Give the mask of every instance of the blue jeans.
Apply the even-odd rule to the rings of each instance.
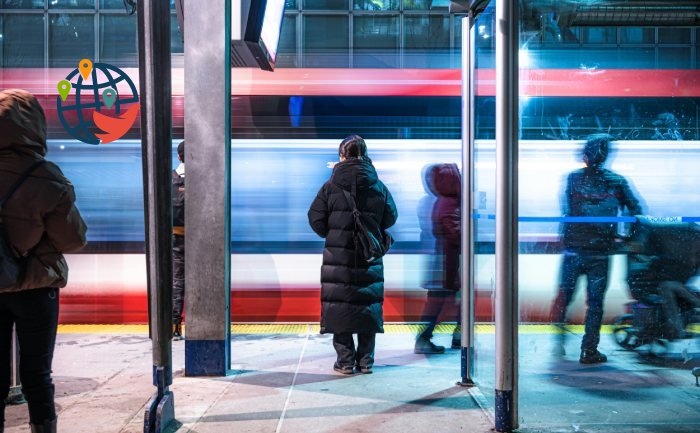
[[[600,328],[602,323],[604,298],[606,294],[609,263],[609,255],[601,253],[585,253],[566,250],[564,254],[559,291],[552,309],[552,322],[561,323],[565,321],[567,309],[573,298],[577,280],[580,275],[585,275],[587,279],[587,308],[585,320],[585,333],[581,346],[581,350],[596,350],[600,339]]]
[[[51,376],[51,368],[57,329],[59,306],[59,290],[54,288],[42,288],[10,293],[0,294],[0,427],[4,421],[5,400],[8,394],[10,385],[10,359],[13,323],[16,328],[19,346],[20,366],[20,377],[22,384],[22,391],[28,403],[30,421],[34,424],[41,424],[46,421],[53,421],[56,417],[54,398],[54,387]]]

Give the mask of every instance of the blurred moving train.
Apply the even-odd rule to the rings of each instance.
[[[322,242],[308,227],[306,214],[313,197],[331,173],[327,163],[336,161],[338,140],[265,140],[232,140],[232,320],[238,322],[267,321],[316,321],[319,313],[319,276]],[[140,142],[125,140],[102,146],[83,145],[72,141],[51,140],[48,154],[75,184],[79,206],[89,226],[89,246],[83,253],[68,256],[71,272],[70,284],[62,293],[62,323],[139,323],[147,319]],[[520,145],[520,287],[521,321],[545,321],[558,283],[560,248],[558,241],[562,180],[568,172],[580,166],[580,141],[522,141]],[[397,242],[385,260],[386,296],[385,319],[389,321],[418,321],[425,296],[422,282],[431,250],[420,242],[418,203],[425,194],[421,172],[428,164],[461,161],[459,140],[368,140],[369,152],[380,175],[395,197],[400,216],[392,232]],[[642,200],[646,214],[661,217],[683,217],[690,221],[699,221],[700,198],[698,165],[700,141],[623,141],[615,143],[608,165],[628,178]],[[477,246],[476,272],[477,320],[491,321],[494,280],[495,144],[492,140],[477,140],[476,182]],[[625,280],[625,256],[615,255],[605,314],[610,318],[619,314],[628,298]],[[583,307],[579,298],[576,318],[582,315]]]
[[[380,175],[396,199],[401,217],[391,232],[398,241],[386,259],[385,321],[419,321],[426,291],[421,288],[432,249],[420,241],[418,203],[425,194],[420,171],[431,163],[460,162],[460,69],[302,69],[267,72],[239,68],[232,75],[232,291],[232,320],[239,322],[266,321],[317,321],[319,313],[319,282],[322,242],[307,226],[306,213],[311,200],[330,173],[327,162],[336,161],[339,139],[356,132],[365,137]],[[700,140],[700,73],[686,69],[602,69],[582,66],[576,69],[522,69],[520,87],[520,304],[522,321],[546,321],[559,276],[559,226],[562,177],[581,164],[578,151],[587,133],[605,131],[618,138],[609,165],[629,179],[644,202],[645,213],[662,217],[684,217],[695,222],[700,211],[699,171],[700,147]],[[70,138],[58,120],[56,85],[71,69],[22,69],[0,68],[0,87],[23,87],[37,94],[47,113],[50,142],[48,158],[57,162],[76,186],[78,203],[88,223],[90,244],[82,253],[69,256],[70,282],[61,295],[62,323],[142,323],[147,321],[140,132],[138,121],[123,140],[100,146],[85,145]],[[474,210],[477,215],[476,320],[489,321],[493,319],[495,171],[494,119],[495,70],[478,68],[476,78],[477,177]],[[615,255],[606,308],[607,319],[620,314],[627,298],[624,255]],[[183,137],[183,69],[173,68],[173,137]],[[573,319],[583,316],[583,293],[579,290]],[[126,68],[126,72],[138,86],[138,70]]]

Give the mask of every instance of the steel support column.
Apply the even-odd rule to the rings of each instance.
[[[474,37],[475,19],[474,12],[470,12],[467,17],[462,18],[462,121],[461,127],[462,149],[461,221],[462,228],[461,237],[461,252],[462,262],[461,285],[461,346],[461,380],[459,384],[463,386],[474,386],[474,380],[474,242],[473,194],[474,186],[474,138],[474,122],[475,112],[474,107],[475,51]]]
[[[168,389],[172,382],[172,227],[171,190],[172,152],[171,127],[171,77],[170,18],[169,3],[157,0],[138,0],[139,67],[140,85],[143,179],[146,239],[147,274],[149,298],[149,329],[153,350],[153,383],[158,389],[147,406],[144,418],[144,432],[162,433],[174,419],[174,396]]]
[[[230,366],[230,242],[231,76],[230,54],[231,38],[231,0],[208,0],[205,7],[198,1],[184,2],[185,36],[185,137],[186,185],[185,192],[186,212],[185,261],[186,313],[185,372],[187,376],[222,376],[228,373]]]
[[[16,331],[13,328],[12,339],[10,364],[11,368],[10,385],[9,393],[6,399],[6,404],[21,404],[26,403],[22,391],[19,373],[19,349]]]
[[[519,37],[518,14],[518,0],[499,0],[496,4],[496,196],[496,295],[495,299],[496,341],[496,377],[495,426],[497,432],[509,432],[518,427],[518,230],[518,43]]]

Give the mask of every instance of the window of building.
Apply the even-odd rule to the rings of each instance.
[[[353,66],[365,68],[383,68],[399,66],[399,15],[359,15],[354,17],[353,28]]]
[[[0,61],[2,67],[43,67],[44,63],[44,14],[9,14],[0,16],[0,44],[1,56]]]
[[[305,15],[303,19],[304,30],[303,35],[303,54],[305,67],[349,67],[349,27],[347,15]]]
[[[44,0],[0,0],[0,8],[11,9],[33,9],[31,8],[42,9],[44,6]]]
[[[95,0],[51,0],[47,3],[50,9],[95,9]],[[123,1],[122,6],[123,8]]]
[[[94,59],[94,41],[95,35],[94,14],[77,14],[59,13],[57,14],[49,14],[49,67],[76,67],[77,63],[80,59],[87,58]]]
[[[100,17],[100,34],[99,43],[100,61],[112,64],[118,67],[138,67],[137,21],[133,16],[108,14],[109,15],[102,14]]]
[[[449,15],[432,15],[404,15],[404,67],[411,68],[429,68],[439,64],[445,65],[450,63],[450,22]]]

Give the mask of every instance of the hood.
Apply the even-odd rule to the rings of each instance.
[[[43,109],[36,98],[29,92],[18,89],[10,89],[0,92],[0,151],[11,149],[25,153],[37,154],[43,157],[46,153],[46,121]]]
[[[378,182],[378,176],[371,162],[359,159],[348,159],[335,165],[331,177],[331,182],[338,185],[343,189],[351,191],[353,179],[356,179],[357,185],[357,189],[368,189]]]
[[[432,193],[437,196],[450,197],[460,197],[461,191],[461,177],[457,165],[453,163],[451,164],[437,164],[432,166],[429,171],[428,182],[426,182]]]

